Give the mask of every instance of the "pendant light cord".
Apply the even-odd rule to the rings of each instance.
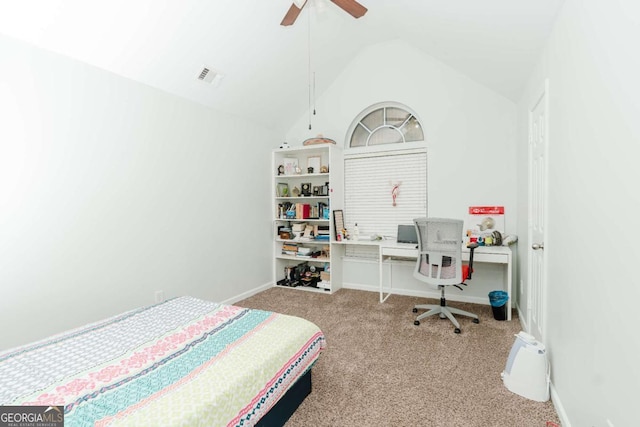
[[[307,9],[308,15],[308,99],[309,129],[310,130],[312,129],[311,120],[311,108],[312,104],[311,100],[312,98],[311,77],[311,8],[309,4]],[[314,113],[315,115],[315,108]]]

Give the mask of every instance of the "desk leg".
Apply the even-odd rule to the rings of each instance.
[[[391,294],[392,284],[392,278],[390,277],[390,286],[389,291],[386,296],[384,295],[383,284],[384,280],[383,279],[383,256],[382,251],[383,250],[379,249],[379,261],[378,259],[379,265],[379,295],[380,303],[384,303]],[[390,276],[392,273],[391,268],[392,268],[390,264]]]
[[[512,255],[509,253],[507,266],[506,271],[507,276],[506,280],[508,297],[507,304],[507,320],[510,321],[512,320],[512,301],[513,297],[512,292]]]

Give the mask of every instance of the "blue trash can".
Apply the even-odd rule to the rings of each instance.
[[[506,291],[498,290],[494,290],[488,294],[494,317],[495,320],[507,320],[507,308],[508,294]]]

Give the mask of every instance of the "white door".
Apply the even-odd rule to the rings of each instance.
[[[530,246],[528,250],[529,267],[528,276],[529,283],[527,300],[529,333],[535,336],[539,341],[544,342],[546,315],[545,309],[546,303],[546,287],[547,283],[545,271],[545,253],[544,249],[546,218],[547,163],[546,158],[548,139],[548,80],[545,80],[544,85],[529,110],[529,238]]]

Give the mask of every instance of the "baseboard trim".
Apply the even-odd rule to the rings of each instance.
[[[550,393],[552,402],[557,413],[562,427],[572,427],[568,417],[566,412],[562,404],[559,396],[552,382],[550,384]]]
[[[231,305],[239,301],[250,297],[274,286],[273,281],[268,283],[264,284],[255,288],[230,298],[220,302],[220,303]]]
[[[233,304],[275,286],[273,282],[269,282],[230,298],[221,302],[224,304]],[[423,290],[424,291],[398,288],[393,288],[393,294],[426,298],[439,299],[441,294],[437,291]],[[490,305],[486,298],[482,297],[451,295],[447,295],[447,300],[458,302],[471,303],[485,305]],[[343,283],[342,288],[379,293],[379,287],[375,286],[352,283]],[[518,313],[522,330],[528,330],[523,323],[524,317],[518,305],[517,308]],[[388,291],[384,290],[385,295]]]
[[[419,297],[436,299],[440,300],[440,292],[435,290],[416,290],[397,288],[393,288],[391,293],[399,295]],[[459,295],[451,295],[447,294],[447,300],[452,301],[478,304],[485,305],[489,305],[488,299],[484,297],[480,297]],[[343,283],[342,288],[375,292],[379,292],[379,288],[378,286],[349,283]],[[385,296],[388,292],[388,290],[384,290]]]
[[[524,311],[523,313],[520,307],[517,303],[516,308],[520,322],[522,326],[522,330],[525,331],[529,332],[529,327],[527,321],[527,316],[526,318]]]

